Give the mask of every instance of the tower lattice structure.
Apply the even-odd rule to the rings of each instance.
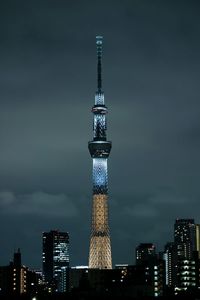
[[[92,214],[92,220],[89,256],[89,268],[107,269],[111,269],[112,267],[111,247],[109,226],[108,213],[108,183],[107,162],[111,149],[112,145],[110,141],[107,141],[106,132],[107,127],[106,122],[107,107],[105,106],[104,99],[104,94],[102,90],[102,46],[103,36],[96,36],[97,58],[97,91],[95,94],[95,103],[92,108],[93,116],[93,131],[94,133],[93,140],[88,143],[88,147],[93,161],[93,191]]]

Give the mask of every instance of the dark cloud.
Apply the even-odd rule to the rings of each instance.
[[[2,214],[13,214],[25,215],[42,215],[56,217],[61,217],[65,216],[66,218],[71,217],[77,217],[78,213],[77,208],[70,198],[63,194],[59,194],[57,195],[53,194],[49,194],[42,192],[36,192],[32,194],[15,195],[11,192],[0,192],[0,200],[1,210]]]
[[[200,108],[199,99],[200,35],[199,10],[199,1],[134,1],[130,0],[100,1],[45,0],[25,1],[9,0],[0,2],[0,184],[0,233],[2,237],[1,264],[6,264],[11,256],[14,248],[21,247],[26,265],[41,267],[41,231],[57,228],[69,231],[71,243],[71,264],[87,264],[90,227],[91,203],[91,176],[92,166],[87,147],[87,141],[92,138],[92,116],[90,109],[93,104],[96,85],[96,62],[95,35],[104,34],[103,64],[103,81],[106,103],[109,109],[108,120],[108,137],[114,142],[109,162],[110,215],[113,255],[113,262],[134,262],[134,248],[138,242],[155,242],[161,250],[164,243],[172,239],[173,222],[176,217],[194,217],[199,223],[199,178],[200,174],[199,145],[199,120]]]

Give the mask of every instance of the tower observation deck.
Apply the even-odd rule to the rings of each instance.
[[[108,183],[107,162],[111,149],[112,145],[110,141],[107,141],[106,132],[107,127],[106,122],[107,107],[105,106],[104,99],[104,94],[102,90],[102,48],[103,36],[96,36],[97,58],[97,90],[95,94],[95,103],[92,108],[93,116],[93,140],[88,143],[88,147],[93,161],[93,190],[92,213],[92,218],[90,242],[89,257],[89,268],[106,269],[112,269],[111,247],[109,227],[108,216]]]

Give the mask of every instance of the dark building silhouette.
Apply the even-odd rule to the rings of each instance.
[[[0,267],[0,296],[6,296],[8,300],[10,296],[11,297],[17,297],[21,295],[29,294],[30,295],[34,295],[39,289],[39,276],[33,271],[29,269],[25,266],[21,264],[21,253],[19,248],[14,254],[13,259],[8,266],[4,266]]]
[[[14,253],[13,264],[17,267],[21,267],[21,253],[19,247],[17,251],[17,252]]]
[[[156,256],[156,252],[155,245],[151,243],[141,243],[140,245],[136,247],[136,264],[143,264],[145,262],[155,258]]]
[[[61,232],[57,230],[53,230],[49,232],[43,232],[43,276],[45,283],[49,286],[50,291],[54,292],[65,292],[68,290],[69,278],[69,236],[67,232]]]
[[[136,265],[134,271],[136,275],[135,276],[137,279],[137,272],[138,274],[138,278],[143,279],[143,281],[141,280],[142,285],[144,290],[146,290],[146,294],[144,295],[153,296],[162,296],[163,294],[164,287],[165,283],[165,269],[164,260],[160,258],[156,252],[156,249],[154,244],[150,243],[141,243],[140,245],[136,247]]]
[[[115,269],[96,269],[78,268],[74,268],[70,269],[70,286],[72,292],[82,293],[86,293],[91,296],[91,300],[97,296],[101,295],[103,299],[108,296],[112,296],[114,299],[120,297],[138,297],[137,299],[141,299],[140,297],[150,297],[159,296],[163,294],[163,278],[164,266],[162,261],[158,259],[159,260],[149,263],[146,260],[144,264],[134,265],[135,266],[127,265],[117,265]]]
[[[88,289],[89,285],[88,272],[88,267],[86,266],[77,266],[70,268],[70,274],[69,278],[70,286],[70,290],[81,289],[83,287],[84,289]]]

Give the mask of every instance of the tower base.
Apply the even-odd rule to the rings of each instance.
[[[92,224],[92,231],[90,241],[89,265],[89,268],[102,269],[112,269],[111,245],[110,238],[108,222],[108,202],[107,204],[108,197],[107,195],[97,194],[93,195]]]

